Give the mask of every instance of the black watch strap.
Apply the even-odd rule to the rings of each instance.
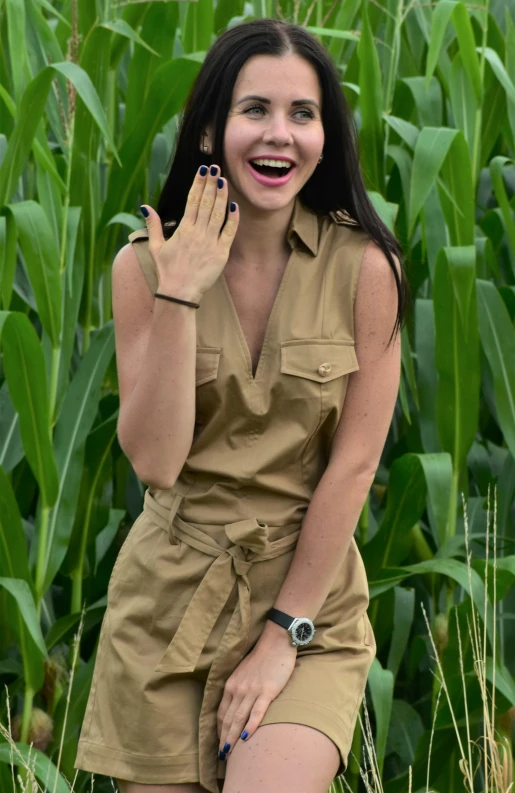
[[[268,611],[267,617],[281,626],[288,630],[293,622],[294,618],[284,612],[283,612],[273,607]]]

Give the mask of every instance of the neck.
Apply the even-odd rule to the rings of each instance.
[[[240,203],[240,220],[237,233],[231,247],[230,259],[238,263],[239,267],[248,266],[254,269],[266,270],[276,268],[278,259],[284,258],[291,251],[287,238],[287,234],[293,210],[294,202],[281,209],[273,211],[260,211],[244,202]]]

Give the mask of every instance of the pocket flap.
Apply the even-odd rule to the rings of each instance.
[[[204,346],[196,348],[196,362],[195,385],[198,386],[217,378],[220,356],[221,352],[221,348]]]
[[[343,375],[359,369],[353,340],[308,339],[281,341],[281,372],[307,378],[319,383],[328,382]]]

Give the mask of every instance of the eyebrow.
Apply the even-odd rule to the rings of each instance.
[[[248,100],[256,100],[266,104],[271,104],[271,100],[261,96],[257,95],[247,95],[237,101],[236,105],[240,104]],[[319,109],[319,105],[315,100],[309,99],[302,99],[298,100],[291,101],[291,106],[307,105],[305,104],[312,105]]]

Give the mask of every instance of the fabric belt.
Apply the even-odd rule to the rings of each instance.
[[[293,532],[273,542],[269,541],[269,526],[254,517],[223,525],[225,532],[232,544],[227,548],[222,547],[210,533],[184,521],[176,513],[183,496],[175,493],[170,509],[156,502],[147,489],[145,495],[145,509],[151,511],[153,520],[173,537],[214,558],[213,562],[194,594],[175,634],[164,655],[154,671],[159,672],[193,672],[209,636],[233,589],[235,581],[238,586],[238,600],[236,608],[239,612],[239,620],[243,634],[247,637],[251,629],[250,586],[247,574],[253,564],[273,559],[290,551],[296,544],[300,531],[298,524],[292,524]]]

